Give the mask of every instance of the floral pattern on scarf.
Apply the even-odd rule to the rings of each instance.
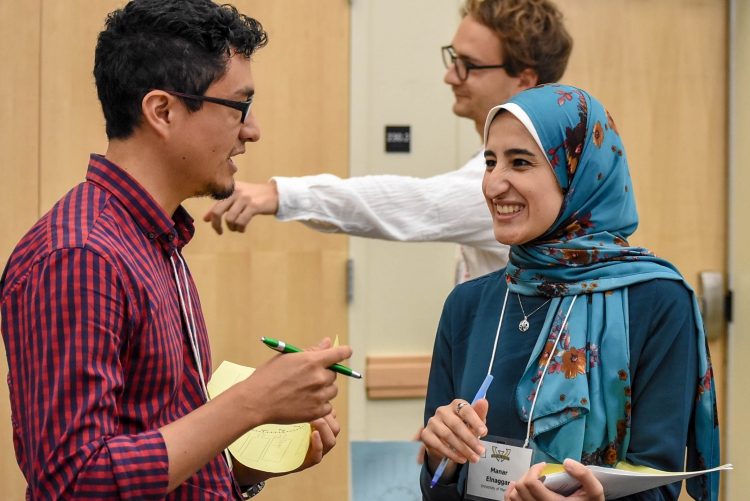
[[[528,422],[532,402],[537,397],[532,417],[533,443],[539,460],[562,462],[566,457],[579,458],[586,464],[613,466],[626,457],[630,436],[632,407],[628,325],[628,286],[656,279],[678,280],[693,291],[673,266],[644,248],[630,246],[628,239],[639,224],[625,150],[613,118],[597,100],[578,88],[550,83],[521,93],[490,112],[485,131],[500,108],[516,114],[519,107],[531,124],[555,174],[565,196],[558,218],[546,233],[526,244],[511,247],[505,279],[512,293],[553,297],[545,322],[515,396],[520,417]],[[688,443],[688,470],[695,470],[719,466],[719,440],[715,389],[702,318],[693,292],[693,315],[699,338],[697,400]],[[688,492],[697,500],[718,499],[718,473],[688,479]],[[537,385],[546,366],[547,373],[537,396]],[[563,330],[563,318],[570,308],[570,316]],[[571,306],[573,297],[583,295]]]

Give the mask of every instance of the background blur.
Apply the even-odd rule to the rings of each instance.
[[[603,102],[613,116],[626,146],[642,223],[632,240],[674,263],[700,293],[699,272],[719,271],[733,292],[734,318],[710,345],[720,397],[724,460],[740,471],[724,475],[724,500],[741,499],[750,489],[743,446],[750,444],[750,432],[741,421],[750,409],[743,392],[750,380],[738,361],[750,348],[747,326],[750,309],[750,264],[745,257],[750,246],[743,222],[750,210],[749,141],[742,141],[750,132],[750,4],[742,0],[557,0],[575,44],[563,82],[584,88]],[[253,69],[257,86],[255,109],[263,139],[238,160],[238,180],[262,182],[274,175],[291,176],[330,172],[340,176],[388,173],[424,177],[458,168],[482,146],[472,123],[451,114],[452,94],[444,83],[440,47],[449,44],[459,21],[459,0],[238,0],[233,3],[243,12],[262,21],[271,42],[255,56]],[[224,359],[255,367],[272,355],[257,339],[268,334],[302,346],[336,334],[356,350],[350,365],[360,371],[386,356],[408,361],[393,371],[397,387],[428,360],[443,301],[454,284],[454,246],[450,244],[404,244],[320,234],[301,226],[258,217],[244,234],[217,235],[200,220],[211,201],[194,199],[185,204],[197,221],[197,235],[185,252],[199,288],[211,338],[214,368]],[[66,191],[83,180],[89,153],[106,150],[103,120],[93,84],[93,49],[107,13],[126,3],[122,0],[0,0],[0,262],[4,263],[18,240]],[[339,377],[342,390],[335,403],[344,426],[339,444],[320,466],[289,479],[276,479],[265,488],[261,499],[350,499],[350,442],[411,440],[422,421],[422,398],[368,398],[368,380],[349,382]],[[7,385],[0,385],[0,499],[24,499],[25,482],[14,459]],[[385,125],[411,125],[411,154],[384,153]],[[3,350],[0,373],[8,370]]]

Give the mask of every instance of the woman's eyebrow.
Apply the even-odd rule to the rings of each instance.
[[[485,150],[484,155],[486,157],[490,157],[490,156],[494,157],[498,157],[497,156],[492,150]]]
[[[534,156],[534,154],[528,150],[521,148],[513,148],[506,150],[504,153],[505,157],[510,157],[516,155]]]

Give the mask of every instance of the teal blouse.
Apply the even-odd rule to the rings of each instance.
[[[631,437],[627,455],[628,462],[668,471],[683,471],[689,425],[696,397],[697,365],[696,329],[690,292],[679,281],[658,279],[628,287],[630,326],[629,338],[632,384],[632,418]],[[425,425],[438,408],[460,398],[471,401],[487,373],[503,302],[506,292],[504,269],[457,286],[446,300],[436,336],[425,409]],[[549,304],[542,306],[548,298],[533,296],[520,296],[527,315],[542,305],[528,320],[531,328],[522,333],[518,326],[523,318],[517,295],[510,293],[492,370],[494,380],[487,394],[489,409],[487,420],[489,434],[520,440],[525,440],[527,423],[521,419],[516,404],[516,388],[524,372],[545,319]],[[459,465],[458,477],[451,483],[429,487],[431,476],[425,462],[420,479],[424,500],[462,500],[467,469]],[[635,500],[677,500],[681,484],[675,484],[644,492],[622,499]]]

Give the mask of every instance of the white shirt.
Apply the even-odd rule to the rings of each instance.
[[[293,178],[277,177],[272,178],[278,185],[279,205],[276,217],[280,221],[299,221],[318,231],[405,242],[458,242],[456,282],[460,283],[504,267],[507,263],[508,247],[497,242],[494,236],[492,219],[481,189],[482,178],[485,171],[485,159],[482,150],[459,170],[427,178],[417,178],[393,175],[374,175],[344,179],[328,174]]]

